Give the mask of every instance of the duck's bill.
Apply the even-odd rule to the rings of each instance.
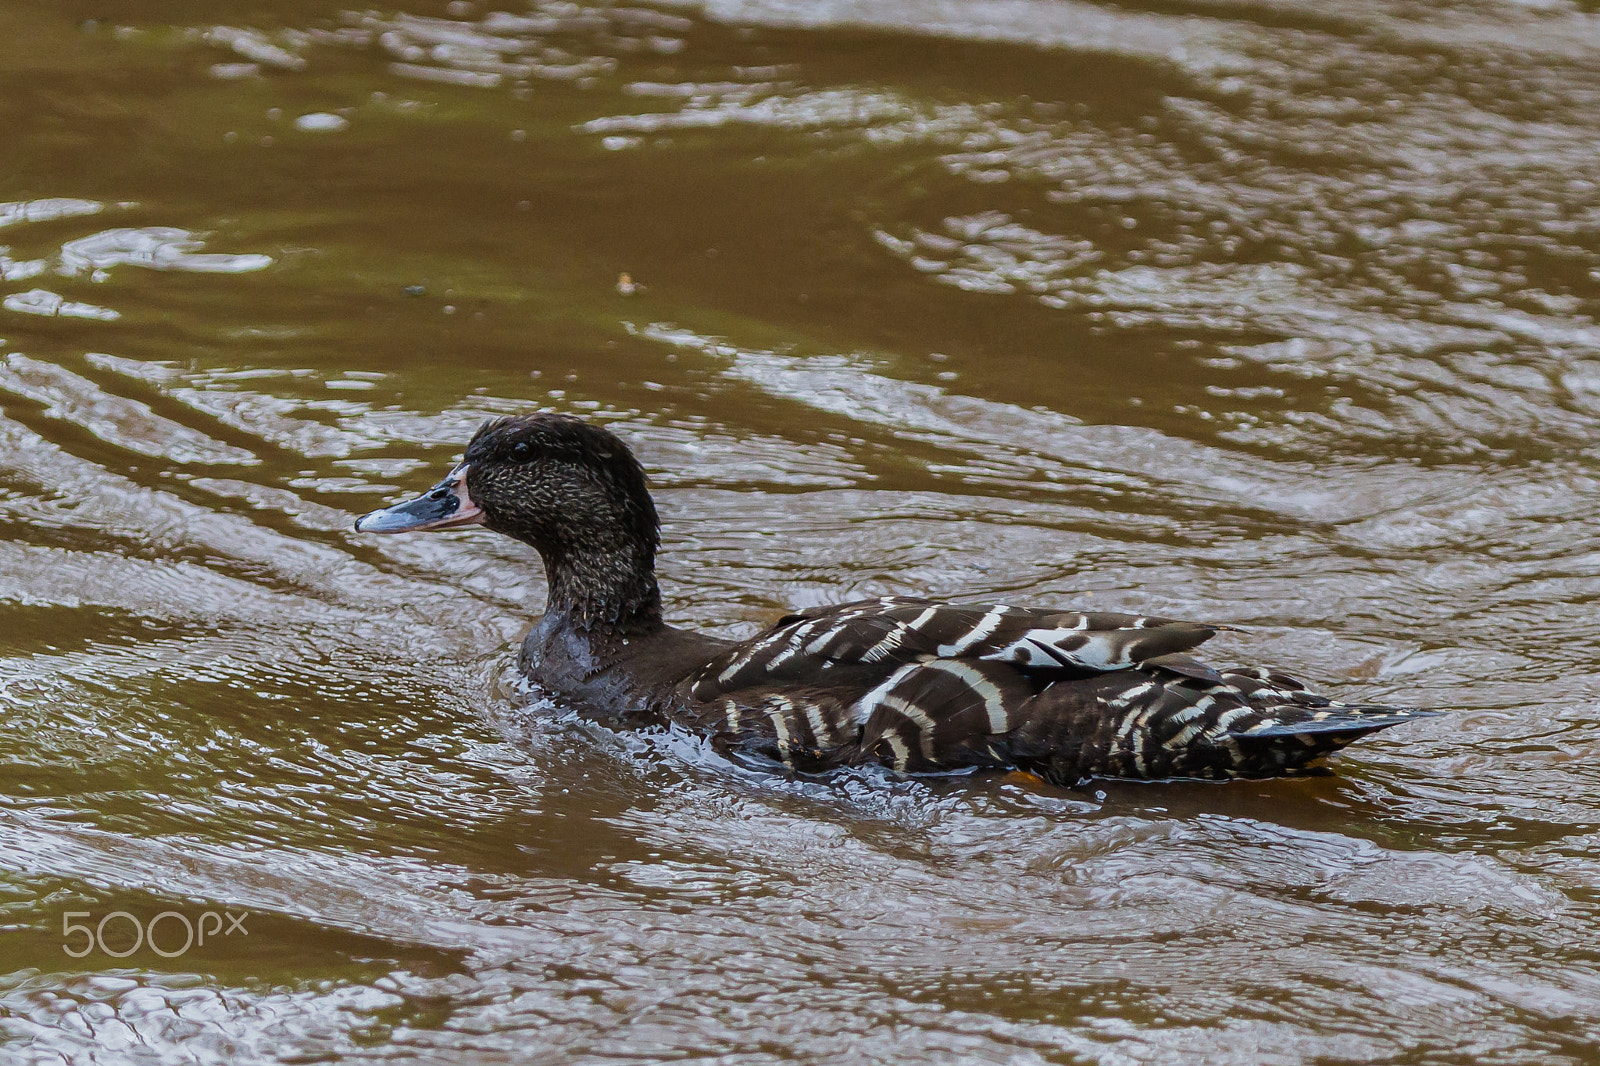
[[[358,532],[387,534],[448,529],[481,524],[484,518],[483,511],[469,496],[466,484],[467,464],[462,464],[428,492],[414,499],[365,515],[356,521],[355,528]]]

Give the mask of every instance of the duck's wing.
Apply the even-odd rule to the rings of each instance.
[[[1222,628],[1132,615],[1029,610],[1003,606],[964,606],[900,599],[859,602],[792,614],[756,638],[725,650],[686,681],[690,696],[725,743],[796,766],[882,763],[907,773],[1019,764],[1068,785],[1092,777],[1160,778],[1265,776],[1290,772],[1373,731],[1437,712],[1330,701],[1287,675],[1260,670],[1216,670],[1184,654]]]
[[[1027,677],[1009,665],[983,661],[931,660],[901,664],[874,688],[770,685],[745,688],[695,704],[699,726],[726,749],[760,754],[801,770],[881,762],[902,771],[921,772],[1008,764],[1009,756],[991,741],[1011,728],[1014,712],[1032,698],[1036,689]]]
[[[1202,643],[1222,627],[1125,614],[1036,610],[1000,605],[953,605],[918,599],[884,598],[807,610],[786,616],[765,632],[718,655],[689,678],[691,695],[698,700],[709,700],[741,690],[780,684],[858,684],[874,677],[887,678],[906,664],[946,660],[1004,663],[1015,673],[1058,677],[1064,672],[1080,675],[1129,669],[1149,660],[1179,654]],[[1189,659],[1193,669],[1207,669]]]

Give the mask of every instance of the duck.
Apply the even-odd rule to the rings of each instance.
[[[1322,758],[1369,734],[1440,712],[1330,699],[1287,674],[1263,668],[1215,668],[1188,653],[1229,626],[1119,613],[884,596],[792,611],[750,639],[731,641],[665,623],[656,569],[661,525],[643,468],[622,438],[600,426],[564,413],[538,412],[489,420],[473,435],[460,461],[429,492],[358,518],[357,532],[384,535],[481,527],[530,545],[542,559],[547,580],[546,611],[521,642],[518,669],[536,691],[561,705],[594,711],[630,724],[680,725],[704,737],[721,755],[802,775],[877,765],[901,776],[1009,769],[1072,788],[1105,777],[1153,780],[1265,778],[1320,770]]]

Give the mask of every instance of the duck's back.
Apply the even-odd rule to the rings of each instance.
[[[757,752],[803,769],[879,762],[910,773],[984,766],[1022,766],[1064,784],[1095,776],[1151,778],[1261,776],[1289,773],[1363,735],[1431,712],[1332,702],[1289,677],[1257,670],[1214,670],[1182,654],[1214,635],[1219,627],[1131,615],[1033,610],[1000,605],[950,605],[914,599],[880,599],[807,610],[786,617],[755,639],[723,649],[678,686],[696,724],[732,749]]]

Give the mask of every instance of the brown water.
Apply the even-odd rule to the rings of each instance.
[[[1600,734],[1600,629],[1600,17],[1591,3],[977,0],[732,0],[624,8],[553,2],[505,14],[473,2],[353,15],[328,2],[0,2],[0,910],[0,1055],[7,1063],[562,1062],[1568,1063],[1600,1061]],[[688,736],[620,733],[518,696],[509,648],[543,600],[531,553],[485,532],[387,540],[353,535],[350,517],[431,482],[484,416],[538,407],[592,416],[627,435],[652,471],[666,524],[666,591],[678,623],[745,635],[784,607],[891,592],[1081,605],[1239,623],[1213,655],[1293,669],[1337,693],[1458,709],[1351,749],[1328,778],[1041,791],[996,778],[907,781],[872,773],[798,782],[729,766]],[[180,953],[182,928],[245,912],[244,928]],[[80,931],[117,913],[86,957]]]

